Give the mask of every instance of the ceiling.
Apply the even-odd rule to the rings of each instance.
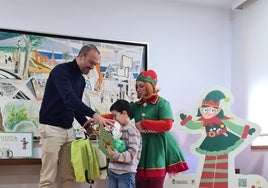
[[[238,1],[236,0],[172,0],[174,1],[193,4],[213,6],[217,7],[228,8],[232,8],[232,6],[234,2],[234,1]]]

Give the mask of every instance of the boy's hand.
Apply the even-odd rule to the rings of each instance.
[[[112,148],[110,143],[108,143],[104,142],[107,153],[108,151],[109,156],[113,156],[115,152],[113,148]]]

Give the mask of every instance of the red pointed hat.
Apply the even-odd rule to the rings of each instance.
[[[157,81],[157,73],[156,75],[155,71],[151,70],[146,70],[148,71],[142,71],[137,78],[136,81],[139,81],[148,82],[154,85],[156,85]]]

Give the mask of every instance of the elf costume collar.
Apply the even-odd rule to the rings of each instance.
[[[157,100],[158,100],[159,96],[158,94],[155,94],[151,95],[151,96],[147,98],[143,98],[138,101],[138,104],[142,104],[147,103],[156,104]]]

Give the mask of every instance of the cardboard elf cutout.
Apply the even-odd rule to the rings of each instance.
[[[202,98],[196,109],[196,114],[192,115],[186,112],[179,112],[178,117],[179,124],[188,134],[200,134],[201,136],[199,140],[191,147],[191,152],[198,157],[199,167],[195,175],[186,174],[177,176],[170,185],[175,187],[182,182],[186,183],[185,187],[214,188],[238,188],[242,187],[253,188],[268,188],[268,183],[262,176],[256,175],[248,175],[236,174],[235,171],[234,158],[254,140],[260,133],[260,127],[254,123],[241,119],[230,112],[230,107],[234,100],[232,94],[224,88],[214,87],[214,88],[206,92]]]

